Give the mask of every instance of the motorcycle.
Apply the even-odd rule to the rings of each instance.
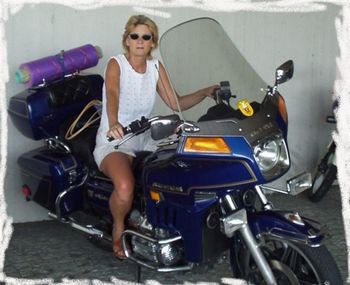
[[[315,175],[313,179],[312,186],[308,191],[308,196],[311,201],[316,202],[320,201],[326,194],[332,186],[334,182],[337,178],[336,153],[336,145],[333,138],[329,144],[328,144],[326,153],[320,161],[317,167]],[[326,117],[326,122],[336,124],[336,120],[334,114]],[[337,109],[338,103],[336,100],[333,105],[333,110]]]
[[[139,265],[161,272],[185,271],[194,269],[199,265],[215,263],[223,253],[229,252],[233,277],[244,279],[257,284],[342,284],[341,276],[334,260],[323,243],[327,229],[314,220],[301,216],[298,212],[275,209],[265,194],[265,189],[295,196],[311,186],[311,174],[304,173],[288,180],[286,189],[276,189],[266,185],[285,174],[290,166],[287,138],[288,115],[284,100],[277,87],[293,77],[293,61],[289,60],[276,69],[275,86],[267,86],[234,46],[218,22],[209,18],[200,18],[183,23],[167,31],[161,38],[160,49],[166,68],[178,93],[214,80],[220,83],[220,87],[214,95],[216,105],[203,109],[203,105],[197,107],[202,111],[200,118],[195,121],[183,118],[194,113],[182,113],[138,119],[124,128],[125,137],[116,143],[116,148],[132,137],[148,131],[157,143],[157,151],[139,153],[133,162],[135,181],[135,192],[132,210],[126,218],[122,239],[123,249],[128,259]],[[110,241],[112,220],[109,210],[108,201],[113,188],[112,182],[98,170],[92,158],[92,152],[98,124],[92,124],[73,139],[68,141],[64,138],[70,116],[76,117],[84,106],[93,99],[101,98],[102,77],[95,75],[76,75],[51,84],[22,92],[10,99],[9,112],[16,127],[25,135],[34,139],[45,139],[47,145],[21,155],[18,160],[23,176],[23,192],[28,200],[32,200],[47,208],[51,218],[69,225],[89,235],[93,240]],[[237,108],[232,107],[232,85],[237,96],[258,96],[258,101],[243,98],[237,101]],[[173,44],[184,38],[181,46]],[[259,89],[266,86],[262,97]],[[83,123],[78,123],[77,128],[82,127]],[[207,67],[199,68],[205,62]]]

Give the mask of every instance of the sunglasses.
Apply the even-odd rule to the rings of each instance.
[[[130,33],[129,36],[130,39],[135,40],[139,39],[140,35],[139,35],[135,33]],[[142,39],[146,41],[148,41],[152,39],[152,35],[148,34],[145,34],[141,36]]]

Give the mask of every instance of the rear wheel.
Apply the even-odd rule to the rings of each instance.
[[[321,285],[330,284],[343,284],[339,270],[333,258],[325,246],[322,246],[314,248],[294,243],[290,241],[276,239],[272,237],[268,237],[263,244],[261,248],[272,270],[278,285],[307,285],[316,284]],[[266,284],[263,280],[261,274],[248,250],[242,245],[234,258],[231,254],[231,262],[238,262],[239,264],[232,264],[234,268],[234,272],[241,272],[234,277],[237,277],[246,279],[254,284]]]

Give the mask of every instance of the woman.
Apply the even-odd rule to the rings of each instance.
[[[145,134],[137,136],[123,144],[116,151],[114,147],[116,142],[108,142],[105,137],[109,136],[120,140],[123,136],[123,127],[142,116],[149,117],[154,106],[157,92],[165,103],[173,110],[178,111],[176,100],[163,65],[157,60],[152,58],[151,53],[158,46],[158,30],[156,24],[150,19],[142,15],[131,16],[126,25],[122,40],[125,53],[111,58],[107,65],[105,73],[105,82],[103,90],[103,104],[101,122],[97,135],[94,156],[97,164],[102,172],[112,180],[114,188],[109,201],[110,208],[113,218],[113,249],[115,256],[119,259],[125,259],[120,240],[124,227],[124,218],[132,206],[134,181],[131,165],[136,152],[144,150],[154,150],[151,139]],[[210,96],[219,87],[215,85],[185,96],[178,97],[179,105],[183,111],[202,101],[206,96]]]

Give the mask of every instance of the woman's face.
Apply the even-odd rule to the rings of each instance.
[[[140,24],[133,28],[129,34],[129,35],[126,40],[126,45],[128,46],[129,50],[129,54],[130,56],[147,57],[154,46],[153,37],[152,39],[152,34],[148,26]]]

